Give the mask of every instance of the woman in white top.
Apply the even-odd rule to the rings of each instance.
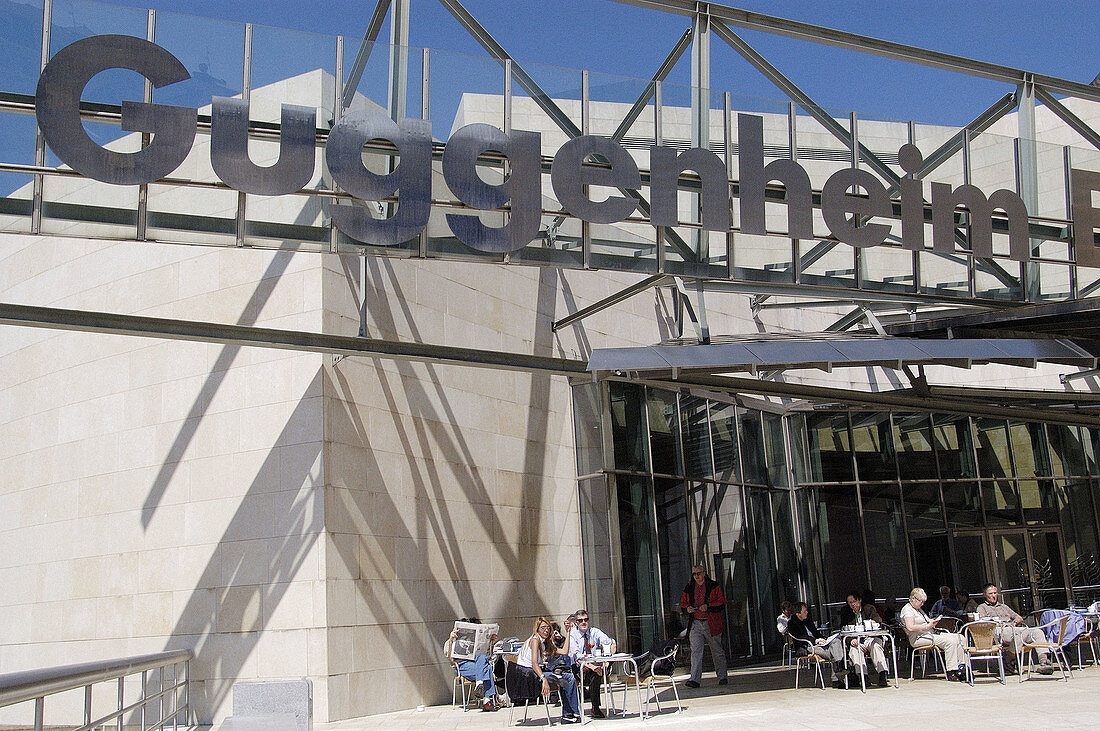
[[[541,666],[556,656],[564,656],[568,654],[567,649],[559,648],[550,640],[552,628],[551,622],[542,616],[536,620],[532,636],[523,645],[517,655],[517,664],[523,677],[520,682],[522,687],[541,686],[541,693],[544,697],[549,696],[552,687],[559,688],[562,702],[562,713],[561,720],[563,724],[579,723],[579,701],[576,685],[576,679],[567,663],[562,663],[555,671],[545,670]]]
[[[944,653],[948,680],[958,680],[966,683],[964,647],[965,639],[961,634],[936,631],[939,618],[932,619],[923,610],[923,606],[927,600],[927,593],[918,587],[912,590],[909,596],[909,601],[900,611],[899,618],[906,633],[911,646],[915,649],[934,646]]]

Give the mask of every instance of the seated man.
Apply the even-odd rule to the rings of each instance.
[[[983,589],[984,602],[978,605],[976,611],[979,619],[993,619],[1005,622],[997,627],[996,639],[1004,645],[1011,645],[1014,653],[1005,657],[1005,672],[1015,672],[1015,660],[1025,642],[1046,642],[1047,640],[1043,632],[1039,629],[1021,626],[1024,621],[1023,617],[999,600],[999,590],[995,584],[989,583]],[[1038,672],[1044,675],[1051,675],[1054,670],[1047,651],[1038,650],[1040,665]]]
[[[503,705],[503,701],[496,697],[496,689],[490,660],[483,654],[479,654],[472,660],[453,658],[453,651],[454,641],[458,635],[453,629],[443,647],[443,652],[449,661],[453,663],[459,676],[482,684],[482,711],[495,711],[499,707]],[[476,618],[462,618],[458,621],[479,624]],[[495,644],[498,636],[490,635],[490,645]]]
[[[960,604],[961,610],[964,615],[972,613],[976,613],[977,607],[977,603],[974,599],[970,598],[969,593],[961,589],[956,592],[956,600]]]
[[[931,613],[932,617],[944,616],[953,617],[960,617],[962,613],[962,608],[959,603],[952,595],[951,587],[942,585],[939,589],[940,597],[932,606]]]
[[[787,623],[787,635],[801,642],[795,642],[795,653],[801,656],[811,653],[832,662],[831,679],[834,687],[839,688],[845,687],[842,680],[838,677],[837,666],[841,666],[840,674],[848,672],[843,667],[843,648],[839,638],[828,644],[809,617],[808,606],[803,602],[797,602],[791,607],[792,614]]]
[[[921,609],[927,600],[927,593],[919,587],[911,591],[908,603],[900,610],[900,618],[911,647],[918,649],[933,646],[944,652],[947,679],[966,682],[967,678],[964,669],[965,662],[964,639],[962,635],[948,632],[936,632],[939,619],[932,619]]]
[[[788,630],[788,624],[790,619],[793,614],[793,607],[791,602],[785,600],[781,602],[780,607],[781,612],[777,617],[777,630],[781,636],[786,634]]]
[[[877,673],[877,684],[884,687],[888,685],[888,667],[883,648],[883,640],[878,637],[862,639],[852,637],[848,639],[849,644],[848,657],[851,664],[860,673],[867,674],[867,664],[865,655],[869,655]],[[861,592],[854,590],[848,593],[845,606],[841,608],[840,617],[842,626],[855,625],[865,620],[879,621],[879,615],[873,607],[863,605]]]
[[[569,645],[568,654],[575,668],[579,665],[579,656],[591,654],[594,648],[601,647],[613,654],[617,651],[616,641],[599,629],[591,626],[586,608],[573,613],[573,626],[569,633]],[[602,683],[606,666],[602,665],[584,667],[583,677],[579,678],[587,696],[591,699],[592,707],[591,715],[595,718],[604,718],[605,715],[600,707]]]

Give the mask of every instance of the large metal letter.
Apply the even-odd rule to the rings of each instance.
[[[953,189],[948,183],[932,183],[933,249],[945,252],[955,252],[955,209],[959,206],[965,206],[969,212],[970,226],[970,250],[976,257],[993,257],[992,236],[992,213],[995,207],[1005,211],[1008,224],[1009,248],[1009,258],[1023,262],[1029,261],[1029,221],[1027,209],[1019,195],[1007,190],[998,190],[988,197],[976,186],[965,184]]]
[[[154,134],[151,143],[139,152],[121,153],[107,150],[92,140],[84,129],[80,116],[80,98],[87,83],[101,71],[114,68],[128,69],[141,74],[157,88],[191,78],[183,64],[167,50],[141,38],[118,35],[101,35],[78,40],[57,52],[42,71],[37,87],[35,104],[38,124],[47,143],[64,163],[92,179],[119,185],[137,185],[155,181],[171,173],[182,163],[191,149],[196,131],[196,109],[130,101],[122,101],[121,128],[125,131]]]
[[[884,187],[877,177],[867,171],[855,168],[846,168],[838,171],[828,178],[822,190],[821,201],[822,216],[826,224],[838,240],[859,248],[876,246],[882,243],[892,228],[886,224],[861,223],[862,218],[876,216],[889,217],[892,213],[891,202]],[[848,190],[852,187],[859,187],[866,191],[867,197],[849,195]],[[848,213],[855,214],[852,220],[847,217]]]
[[[812,196],[809,175],[795,160],[776,159],[764,167],[763,118],[756,115],[738,114],[740,226],[742,233],[766,235],[765,194],[767,183],[772,180],[779,180],[785,185],[788,211],[788,234],[791,238],[808,239],[813,238]]]
[[[555,157],[551,171],[551,181],[556,196],[563,207],[575,216],[592,223],[605,224],[617,223],[625,219],[636,209],[637,201],[623,196],[610,196],[603,202],[593,202],[584,191],[585,184],[637,190],[641,187],[641,175],[632,157],[619,145],[607,138],[592,136],[581,136],[571,140],[561,147]],[[583,166],[588,156],[600,156],[610,163],[609,167]]]
[[[1100,228],[1100,209],[1093,204],[1093,194],[1100,191],[1100,173],[1086,170],[1071,168],[1071,195],[1075,261],[1077,266],[1100,267],[1100,249],[1095,242],[1095,231]]]
[[[355,111],[344,115],[330,133],[325,151],[326,163],[334,181],[342,188],[355,197],[370,201],[380,200],[399,191],[397,208],[394,215],[385,220],[373,219],[364,207],[334,204],[331,209],[331,216],[335,226],[351,238],[370,244],[392,246],[414,238],[428,222],[431,202],[431,123],[425,120],[405,119],[399,125],[380,111]],[[396,146],[401,161],[390,174],[375,173],[366,168],[363,161],[363,145],[375,139],[387,140]]]
[[[652,146],[650,150],[652,209],[650,219],[653,226],[678,226],[677,190],[680,173],[686,170],[694,170],[701,178],[700,215],[702,228],[711,231],[728,232],[730,225],[729,205],[730,191],[725,164],[719,156],[701,148],[691,148],[679,154],[671,148]]]
[[[281,106],[280,149],[278,161],[272,166],[258,166],[250,160],[248,149],[249,104],[247,100],[213,96],[211,120],[211,164],[218,177],[229,186],[241,192],[273,196],[296,192],[307,185],[313,174],[315,161],[316,109],[285,104]]]
[[[448,225],[458,238],[471,248],[485,252],[504,253],[521,249],[537,236],[541,217],[541,137],[539,133],[513,130],[510,134],[486,124],[472,124],[459,129],[450,138],[443,153],[442,166],[445,179],[452,192],[465,204],[480,210],[494,210],[511,201],[511,216],[508,224],[502,227],[486,227],[475,215],[447,214]],[[503,183],[496,185],[486,183],[479,177],[476,169],[478,156],[489,150],[498,152],[507,157],[512,170]]]

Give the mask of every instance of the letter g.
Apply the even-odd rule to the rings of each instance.
[[[39,126],[47,143],[63,162],[90,178],[117,185],[137,185],[155,181],[171,173],[183,162],[192,146],[196,132],[196,109],[128,101],[122,101],[121,128],[125,131],[150,133],[154,135],[148,146],[136,153],[121,153],[107,150],[92,140],[83,128],[79,108],[80,98],[86,85],[96,74],[113,67],[139,72],[157,88],[191,78],[186,69],[174,55],[151,42],[136,37],[119,35],[99,35],[76,41],[57,52],[42,71],[36,91],[36,113]]]

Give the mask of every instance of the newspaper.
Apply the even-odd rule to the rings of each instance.
[[[454,625],[454,631],[456,635],[452,650],[452,657],[457,660],[472,660],[479,654],[489,655],[491,651],[490,637],[499,633],[499,624],[478,624],[456,621]]]

